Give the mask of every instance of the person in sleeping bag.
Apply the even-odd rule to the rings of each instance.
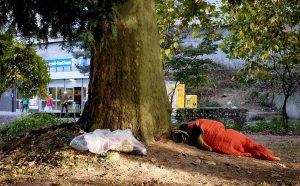
[[[280,160],[280,158],[274,155],[272,151],[266,147],[257,143],[248,137],[244,135],[239,132],[232,129],[226,129],[224,125],[218,121],[206,119],[201,119],[194,121],[192,121],[186,124],[182,124],[178,129],[188,133],[189,137],[189,144],[201,147],[211,151],[238,156],[242,156],[251,157],[264,160]]]

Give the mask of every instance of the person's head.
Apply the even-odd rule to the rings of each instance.
[[[183,123],[179,126],[179,130],[181,130],[187,132],[188,132],[188,124],[187,123]]]
[[[196,145],[197,143],[198,138],[202,132],[203,132],[201,128],[200,128],[196,125],[195,125],[191,128],[188,127],[190,126],[186,123],[184,123],[179,126],[179,130],[181,130],[187,132],[189,136],[189,144],[192,145]]]

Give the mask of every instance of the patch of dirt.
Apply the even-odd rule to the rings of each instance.
[[[234,106],[238,107],[239,108],[243,108],[248,110],[251,112],[277,112],[279,111],[275,108],[268,107],[264,106],[259,106],[257,102],[254,99],[253,102],[246,100],[247,94],[252,91],[251,90],[237,89],[225,89],[227,88],[220,90],[219,92],[209,97],[210,100],[213,100],[217,102],[223,106],[223,107],[227,107],[231,108]]]
[[[0,152],[0,185],[112,185],[228,185],[300,185],[300,136],[249,135],[249,137],[273,150],[282,160],[278,162],[274,161],[266,161],[243,157],[238,157],[200,150],[194,147],[164,139],[156,142],[151,146],[147,147],[148,155],[143,157],[114,152],[109,152],[104,155],[99,155],[86,152],[76,151],[68,146],[71,139],[80,134],[80,129],[70,125],[54,126],[52,128],[34,131],[11,141],[4,146]]]

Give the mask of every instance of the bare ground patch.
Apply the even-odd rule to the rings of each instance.
[[[0,153],[0,185],[300,185],[300,136],[248,135],[259,143],[263,144],[270,148],[281,157],[281,162],[259,160],[251,158],[230,156],[213,152],[204,151],[185,144],[174,143],[173,141],[166,139],[159,140],[154,145],[147,147],[148,155],[144,157],[124,154],[115,152],[109,152],[104,155],[98,155],[87,152],[81,152],[74,150],[68,146],[71,139],[75,136],[79,135],[80,129],[69,125],[58,127],[53,127],[49,129],[34,131],[11,141],[5,145]]]

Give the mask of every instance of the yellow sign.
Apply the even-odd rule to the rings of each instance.
[[[176,107],[179,108],[184,108],[185,106],[185,85],[183,84],[178,84],[178,86],[176,88],[176,99],[177,101],[176,104],[177,102]]]
[[[198,104],[197,95],[186,95],[185,107],[188,108],[197,108],[197,102]]]

